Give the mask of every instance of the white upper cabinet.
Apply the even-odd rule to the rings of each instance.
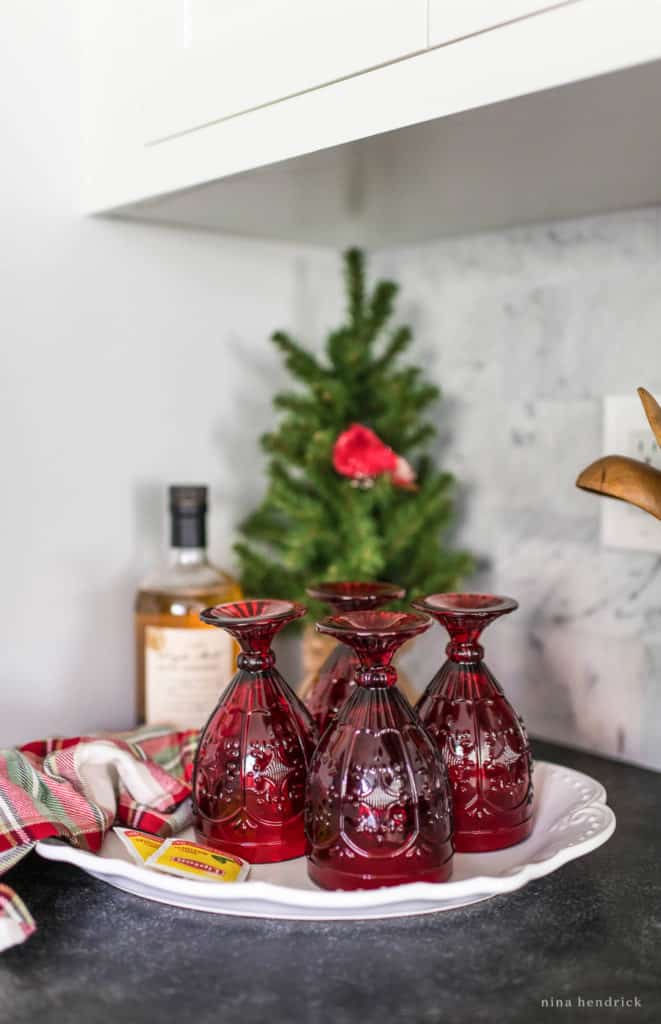
[[[140,0],[138,17],[139,46],[144,55],[144,133],[146,142],[161,140],[327,84],[421,51],[427,47],[427,0],[333,0],[332,4],[321,0]]]
[[[521,18],[561,5],[565,0],[508,0],[429,0],[429,46],[437,46]]]
[[[661,0],[466,0],[85,0],[80,4],[82,97],[82,207],[87,211],[205,227],[236,234],[336,243],[386,244],[661,201],[661,135],[658,131],[658,98],[661,93]]]

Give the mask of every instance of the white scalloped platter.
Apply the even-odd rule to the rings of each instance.
[[[110,832],[99,855],[78,850],[56,839],[38,842],[36,849],[42,857],[75,865],[96,878],[125,891],[150,900],[201,911],[247,917],[318,920],[384,918],[446,911],[518,889],[532,880],[551,873],[574,859],[585,855],[605,843],[615,830],[615,814],[606,804],[606,791],[595,779],[574,770],[546,762],[535,763],[536,810],[533,832],[526,841],[506,850],[483,854],[455,854],[452,880],[445,883],[418,883],[358,892],[331,892],[319,889],[307,877],[305,858],[278,864],[253,866],[247,882],[225,885],[204,881],[181,879],[131,863],[118,838]],[[190,829],[182,837],[193,837]]]

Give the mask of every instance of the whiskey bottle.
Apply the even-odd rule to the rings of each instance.
[[[202,623],[198,614],[206,607],[239,599],[242,595],[238,583],[209,562],[206,549],[207,487],[179,485],[169,488],[171,544],[168,564],[145,580],[137,595],[135,604],[137,691],[137,720],[151,724],[168,724],[180,730],[201,727],[213,710],[220,694],[231,679],[235,669],[236,647],[229,635]]]

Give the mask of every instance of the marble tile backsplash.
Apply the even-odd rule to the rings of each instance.
[[[453,542],[471,547],[480,567],[468,586],[510,594],[520,601],[520,610],[485,633],[488,662],[524,716],[532,733],[661,769],[661,557],[651,553],[603,548],[599,539],[600,499],[574,488],[577,472],[602,453],[603,396],[632,393],[639,384],[661,393],[661,210],[649,209],[568,222],[536,226],[379,253],[372,258],[372,273],[391,276],[401,283],[400,315],[415,327],[417,359],[422,360],[446,396],[438,411],[439,459],[458,476],[458,523]],[[423,685],[443,657],[445,639],[436,627],[408,656],[408,671]]]

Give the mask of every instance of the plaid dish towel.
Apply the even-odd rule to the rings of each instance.
[[[16,749],[0,750],[0,875],[14,865],[42,839],[57,836],[87,851],[98,852],[106,833],[116,823],[165,837],[175,834],[190,824],[190,781],[198,732],[174,732],[164,728],[144,728],[129,733],[37,741]],[[36,928],[30,914],[20,898],[5,885],[0,885],[0,951],[28,938]]]

